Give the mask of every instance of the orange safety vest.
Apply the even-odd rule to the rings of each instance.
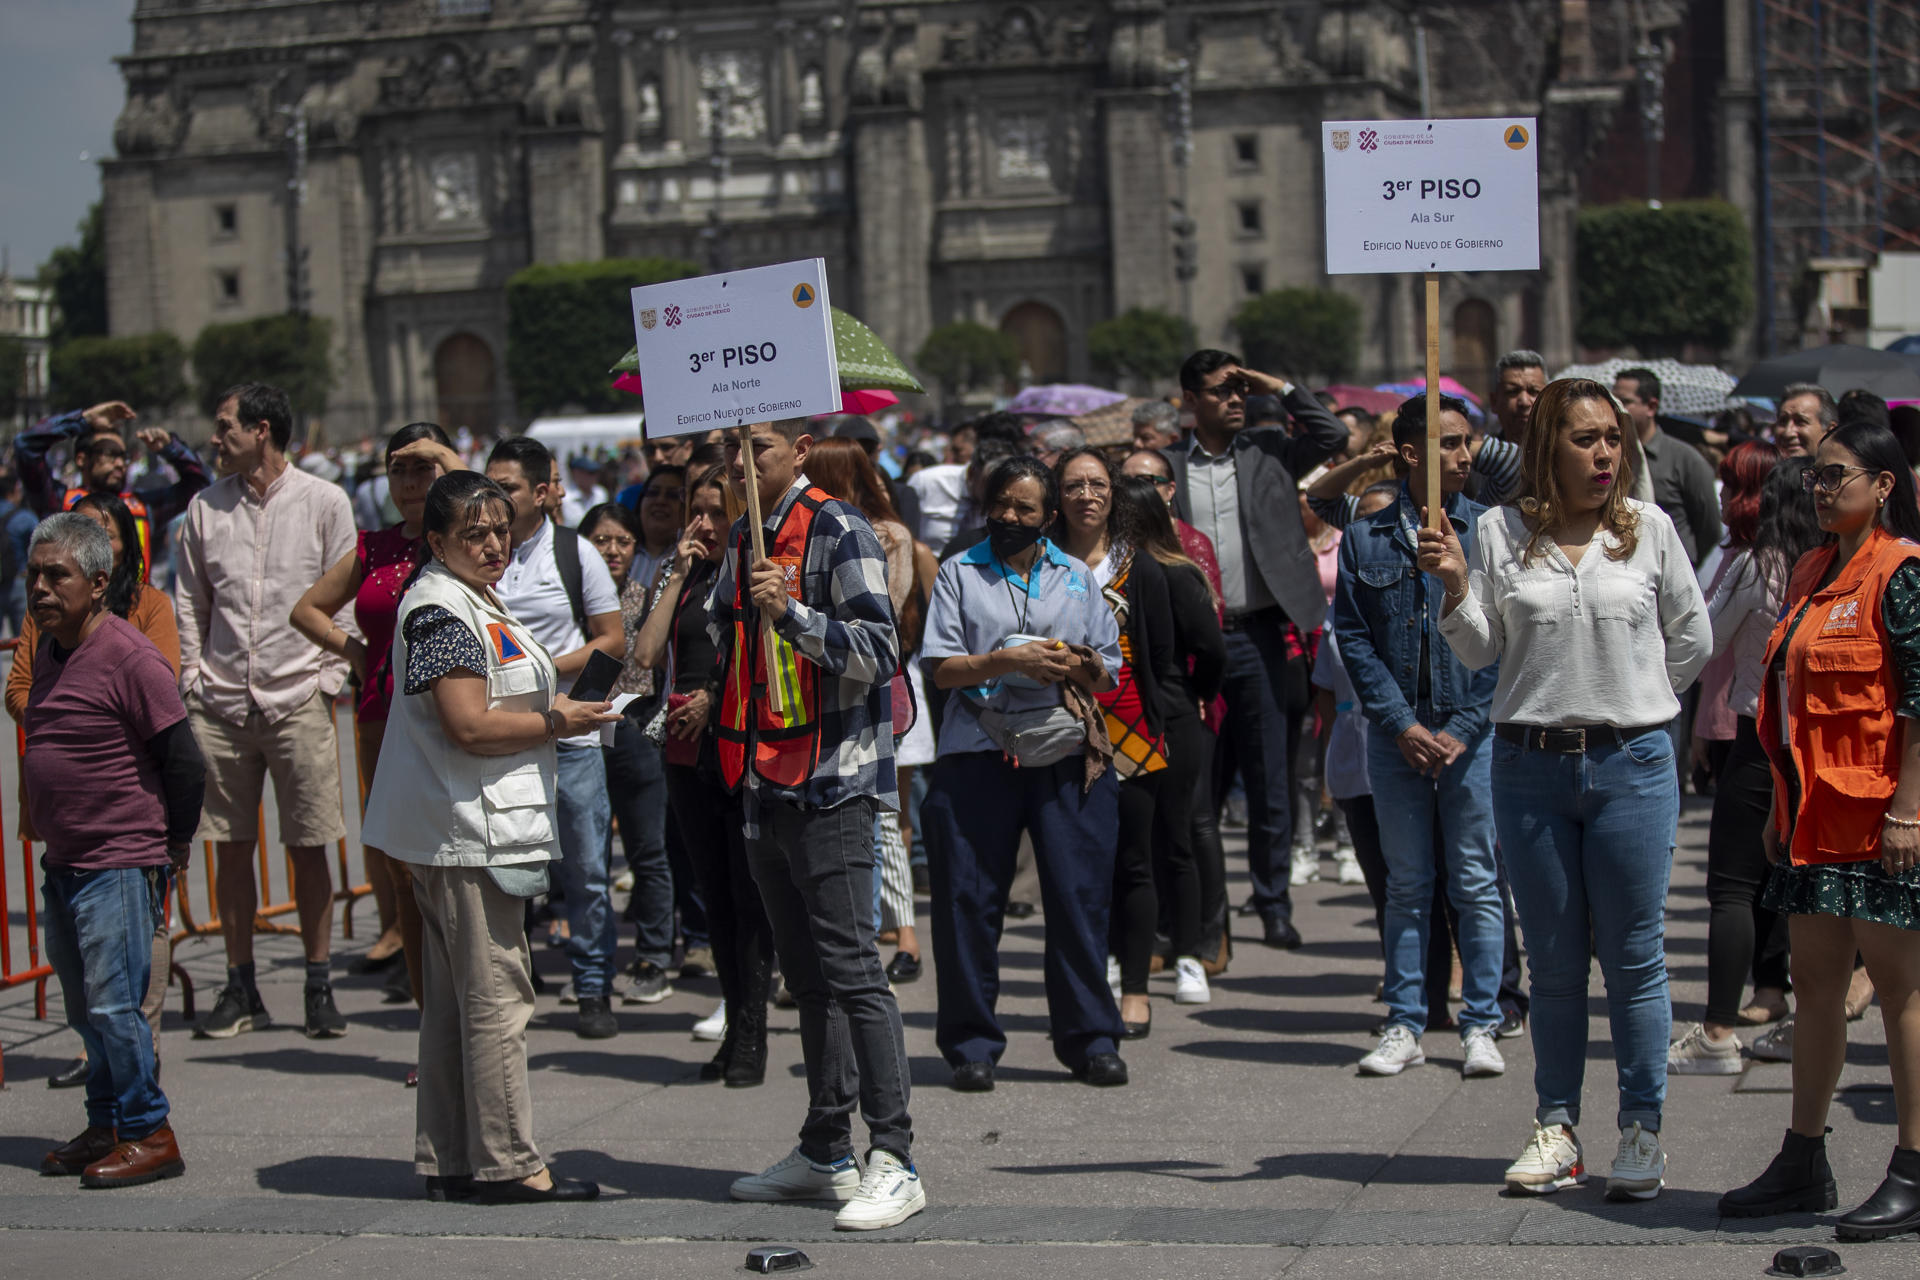
[[[717,747],[722,776],[730,790],[739,786],[750,754],[756,775],[779,788],[798,788],[812,776],[821,752],[816,666],[798,655],[792,645],[772,631],[762,643],[759,627],[749,628],[750,600],[746,568],[752,563],[750,535],[744,527],[735,549],[732,653],[723,687],[717,729]],[[831,495],[811,486],[798,495],[768,549],[768,558],[785,567],[789,594],[802,600],[804,556],[814,518]],[[776,713],[765,694],[769,678],[768,656],[771,649],[774,662],[773,677],[783,692],[784,712]]]
[[[151,568],[151,514],[145,503],[128,490],[118,495],[133,516],[140,544],[144,581]],[[80,499],[89,495],[90,490],[75,487],[68,490],[65,495],[62,510],[72,510]]]
[[[1838,551],[1824,546],[1800,559],[1785,595],[1789,602],[1769,639],[1757,728],[1774,774],[1776,830],[1794,865],[1859,861],[1879,857],[1882,821],[1897,784],[1900,760],[1895,752],[1897,680],[1882,624],[1882,597],[1889,578],[1903,563],[1920,558],[1920,545],[1878,529],[1830,585],[1815,590]],[[1802,617],[1785,652],[1785,700],[1770,671],[1795,617]],[[1784,813],[1790,767],[1801,786],[1797,813]]]

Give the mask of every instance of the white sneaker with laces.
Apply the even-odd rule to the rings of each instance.
[[[1791,1062],[1793,1056],[1794,1018],[1790,1015],[1781,1020],[1754,1040],[1749,1050],[1752,1057],[1759,1060],[1777,1062]]]
[[[1703,1024],[1692,1024],[1679,1039],[1670,1045],[1667,1063],[1669,1074],[1738,1075],[1743,1069],[1740,1040],[1732,1032],[1720,1040],[1715,1040],[1708,1036]]]
[[[1111,991],[1116,1005],[1120,1003],[1122,996],[1122,980],[1120,962],[1116,956],[1110,955],[1107,958],[1107,983]]]
[[[1320,881],[1318,850],[1310,847],[1296,846],[1291,850],[1290,863],[1290,886],[1300,886]]]
[[[1622,1129],[1617,1154],[1608,1179],[1606,1193],[1609,1199],[1649,1200],[1656,1197],[1665,1184],[1663,1177],[1667,1162],[1656,1132],[1647,1131],[1637,1122]]]
[[[1176,983],[1174,1001],[1178,1004],[1205,1004],[1211,1002],[1210,988],[1203,966],[1197,958],[1183,956],[1176,959]]]
[[[723,999],[711,1015],[696,1022],[692,1028],[692,1038],[698,1041],[718,1042],[724,1039],[727,1027],[726,1003]]]
[[[1503,1056],[1497,1047],[1493,1028],[1477,1026],[1468,1030],[1463,1037],[1464,1060],[1461,1071],[1464,1078],[1498,1076],[1504,1074],[1506,1067]]]
[[[730,1195],[735,1201],[772,1202],[802,1200],[845,1202],[851,1200],[861,1185],[861,1170],[851,1155],[828,1167],[814,1163],[796,1147],[784,1158],[760,1174],[742,1177],[731,1184]]]
[[[1351,846],[1340,846],[1335,849],[1335,858],[1337,870],[1337,882],[1342,885],[1361,885],[1365,883],[1365,877],[1354,850]]]
[[[869,1155],[865,1172],[852,1196],[835,1217],[834,1225],[837,1230],[874,1230],[894,1226],[926,1208],[924,1187],[915,1167],[888,1151],[876,1150]]]
[[[1580,1143],[1571,1130],[1561,1126],[1544,1127],[1536,1120],[1530,1137],[1520,1156],[1505,1172],[1505,1184],[1509,1191],[1522,1194],[1548,1194],[1585,1182],[1586,1174]]]
[[[1385,1030],[1376,1049],[1359,1062],[1360,1074],[1379,1076],[1397,1075],[1407,1067],[1425,1064],[1425,1057],[1418,1037],[1406,1026],[1396,1023]]]

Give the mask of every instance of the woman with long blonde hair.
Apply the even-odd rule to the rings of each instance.
[[[1452,531],[1421,530],[1419,566],[1439,579],[1446,592],[1440,631],[1467,667],[1501,664],[1493,702],[1492,794],[1495,819],[1529,953],[1537,1109],[1531,1137],[1505,1177],[1514,1193],[1547,1193],[1584,1181],[1587,1172],[1577,1136],[1586,1055],[1590,958],[1596,951],[1603,971],[1619,1082],[1619,1144],[1608,1180],[1609,1198],[1651,1200],[1662,1188],[1666,1159],[1660,1141],[1672,1009],[1664,953],[1664,917],[1679,799],[1670,726],[1679,713],[1679,698],[1712,654],[1711,624],[1692,564],[1670,520],[1657,506],[1632,498],[1627,445],[1633,434],[1625,412],[1600,383],[1572,378],[1550,383],[1535,406],[1523,446],[1521,490],[1513,501],[1481,515],[1471,566]]]

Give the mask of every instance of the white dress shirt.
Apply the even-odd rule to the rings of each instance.
[[[1678,694],[1693,682],[1712,654],[1713,632],[1691,561],[1669,517],[1655,505],[1629,499],[1639,524],[1633,554],[1617,562],[1608,554],[1616,545],[1611,533],[1600,531],[1575,567],[1549,537],[1542,539],[1529,566],[1519,560],[1530,533],[1517,507],[1494,507],[1480,516],[1467,597],[1441,620],[1440,631],[1462,662],[1472,669],[1501,664],[1491,713],[1495,722],[1541,727],[1607,725],[1622,728],[1663,725],[1679,714]]]

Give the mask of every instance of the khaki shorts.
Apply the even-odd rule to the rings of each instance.
[[[243,724],[235,724],[209,712],[197,696],[187,698],[191,724],[206,763],[205,796],[198,836],[204,840],[253,843],[257,838],[266,776],[273,778],[282,844],[294,847],[328,845],[345,837],[338,743],[326,696],[318,691],[307,702],[277,722],[268,723],[258,710],[251,710]]]

